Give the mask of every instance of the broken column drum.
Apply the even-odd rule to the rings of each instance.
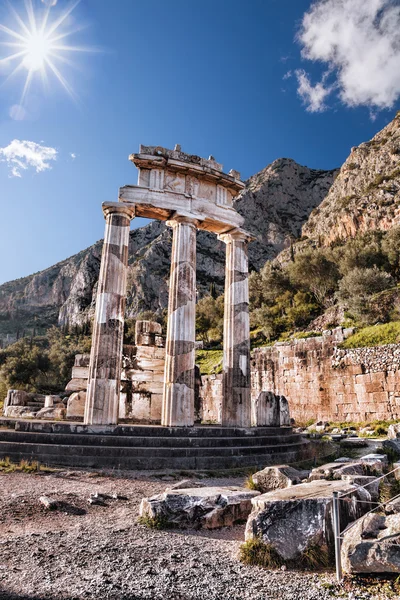
[[[162,426],[192,426],[194,422],[195,314],[196,288],[196,229],[211,231],[225,241],[227,250],[224,332],[224,389],[223,426],[249,427],[251,422],[247,244],[253,238],[241,228],[245,220],[232,206],[233,199],[244,187],[238,172],[231,170],[227,175],[213,157],[206,159],[183,153],[178,145],[174,150],[150,146],[140,146],[140,153],[131,155],[130,159],[139,169],[138,186],[129,185],[120,189],[119,202],[106,204],[106,232],[99,283],[89,375],[89,384],[85,415],[85,424],[117,424],[120,386],[127,261],[130,219],[134,216],[163,220],[173,229],[173,238],[166,346],[165,376],[162,409]]]

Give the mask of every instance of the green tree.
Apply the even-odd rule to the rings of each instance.
[[[372,300],[374,295],[394,286],[394,281],[390,274],[380,270],[375,266],[372,268],[356,268],[346,274],[340,282],[337,296],[353,317],[363,323],[372,323],[376,318],[376,312],[374,309]],[[380,313],[379,318],[383,318]]]
[[[329,260],[321,250],[317,250],[311,251],[309,250],[296,256],[295,262],[289,264],[287,268],[292,285],[299,290],[312,293],[317,303],[322,307],[326,307],[332,304],[334,300],[333,294],[337,288],[339,277],[339,272],[336,264],[331,260]]]

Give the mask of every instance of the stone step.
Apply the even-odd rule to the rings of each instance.
[[[57,443],[61,445],[80,445],[84,446],[93,445],[103,447],[164,447],[186,448],[219,447],[222,443],[223,447],[263,446],[279,446],[291,443],[299,443],[303,441],[301,435],[292,433],[288,435],[227,437],[220,438],[214,437],[203,437],[125,436],[85,434],[43,433],[25,431],[1,430],[0,435],[0,441],[32,443]]]
[[[241,428],[215,426],[169,427],[146,425],[118,425],[114,426],[98,425],[84,425],[80,423],[50,421],[20,420],[6,419],[4,418],[0,420],[0,425],[12,428],[19,431],[60,434],[80,434],[109,436],[148,437],[200,437],[214,438],[243,437],[247,438],[258,437],[266,437],[278,435],[282,436],[293,435],[292,427],[263,427]]]
[[[262,454],[275,454],[280,453],[282,447],[277,445],[261,446],[212,447],[190,448],[158,447],[109,447],[90,445],[68,445],[67,453],[69,456],[106,457],[115,459],[124,458],[146,457],[149,459],[153,457],[169,457],[174,458],[197,457],[195,456],[204,457],[240,456]],[[4,457],[10,452],[15,451],[16,446],[24,449],[25,452],[35,455],[45,453],[52,456],[57,456],[66,454],[66,447],[61,445],[52,443],[36,444],[25,442],[16,442],[0,441],[0,455]],[[302,446],[302,442],[290,444],[286,444],[285,450],[298,449]]]
[[[7,456],[14,462],[18,462],[23,459],[28,460],[37,460],[44,464],[59,466],[90,468],[99,468],[151,470],[175,469],[184,470],[212,470],[242,468],[259,468],[274,464],[291,463],[299,459],[299,451],[302,451],[305,458],[304,446],[297,445],[293,448],[289,447],[284,451],[273,454],[265,452],[253,455],[217,456],[200,456],[180,457],[162,456],[152,457],[150,460],[148,456],[127,457],[123,456],[99,456],[77,455],[63,452],[57,455],[48,454],[48,445],[37,447],[35,451],[31,447],[20,444],[13,444],[5,454],[3,454],[0,444],[0,453]]]

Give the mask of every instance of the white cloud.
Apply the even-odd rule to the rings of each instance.
[[[306,72],[300,70],[296,73],[298,81],[298,92],[310,111],[324,110],[326,97],[334,90],[338,93],[340,100],[347,106],[366,106],[372,109],[392,108],[400,94],[400,6],[398,0],[316,0],[304,16],[298,38],[301,45],[303,58],[310,60],[323,62],[328,66],[322,81],[313,86]],[[326,84],[327,77],[334,81],[331,86]]]
[[[70,153],[70,158],[71,156],[72,160],[76,159],[77,155],[74,153]]]
[[[31,141],[13,139],[9,145],[0,149],[0,162],[6,162],[10,170],[10,177],[22,177],[22,171],[32,168],[38,173],[52,168],[49,161],[56,160],[57,156],[57,151],[55,148],[43,146]]]
[[[326,108],[325,99],[331,92],[331,87],[325,87],[324,82],[320,82],[313,86],[307,74],[304,70],[296,70],[295,73],[298,83],[298,93],[306,106],[306,109],[310,112],[322,112]]]

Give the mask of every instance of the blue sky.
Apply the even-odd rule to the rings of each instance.
[[[354,56],[353,72],[315,38],[321,30],[318,18],[333,26],[323,34],[327,41],[340,15],[329,14],[333,21],[316,14],[301,31],[304,14],[310,14],[310,0],[204,0],[197,2],[180,0],[141,2],[134,0],[82,0],[63,24],[64,31],[82,25],[86,27],[63,41],[100,51],[64,53],[78,64],[76,69],[62,62],[56,63],[78,98],[74,102],[51,71],[48,75],[48,88],[44,89],[35,70],[30,88],[21,104],[21,95],[28,70],[24,65],[16,75],[7,80],[11,70],[9,62],[0,63],[0,146],[1,224],[0,247],[0,283],[41,270],[89,246],[104,235],[101,202],[117,200],[118,186],[136,182],[136,170],[127,158],[142,143],[170,147],[179,142],[185,152],[207,156],[211,154],[228,169],[238,169],[245,179],[279,157],[290,157],[309,167],[327,169],[340,166],[352,147],[371,137],[394,117],[400,91],[396,70],[400,73],[399,56],[382,43],[382,60],[386,70],[377,64],[367,76]],[[17,165],[10,143],[14,140],[30,142],[57,152],[44,160],[50,169],[28,161],[26,169]],[[0,24],[18,30],[17,24],[5,0],[0,0]],[[71,6],[66,0],[58,0],[50,10],[50,23]],[[393,8],[392,0],[363,0],[362,6],[376,4]],[[22,0],[12,0],[12,4],[26,22],[26,12]],[[33,9],[38,16],[44,7],[43,0],[33,0]],[[371,31],[359,33],[359,46],[371,39]],[[326,0],[333,2],[358,4],[361,0]],[[2,57],[14,50],[0,46]],[[394,40],[397,33],[389,31],[383,36]],[[379,51],[382,35],[374,44]],[[131,226],[144,224],[139,218]],[[9,39],[3,30],[0,40]],[[360,72],[360,84],[353,75]],[[349,56],[344,40],[343,53]],[[295,36],[303,31],[297,42]]]

